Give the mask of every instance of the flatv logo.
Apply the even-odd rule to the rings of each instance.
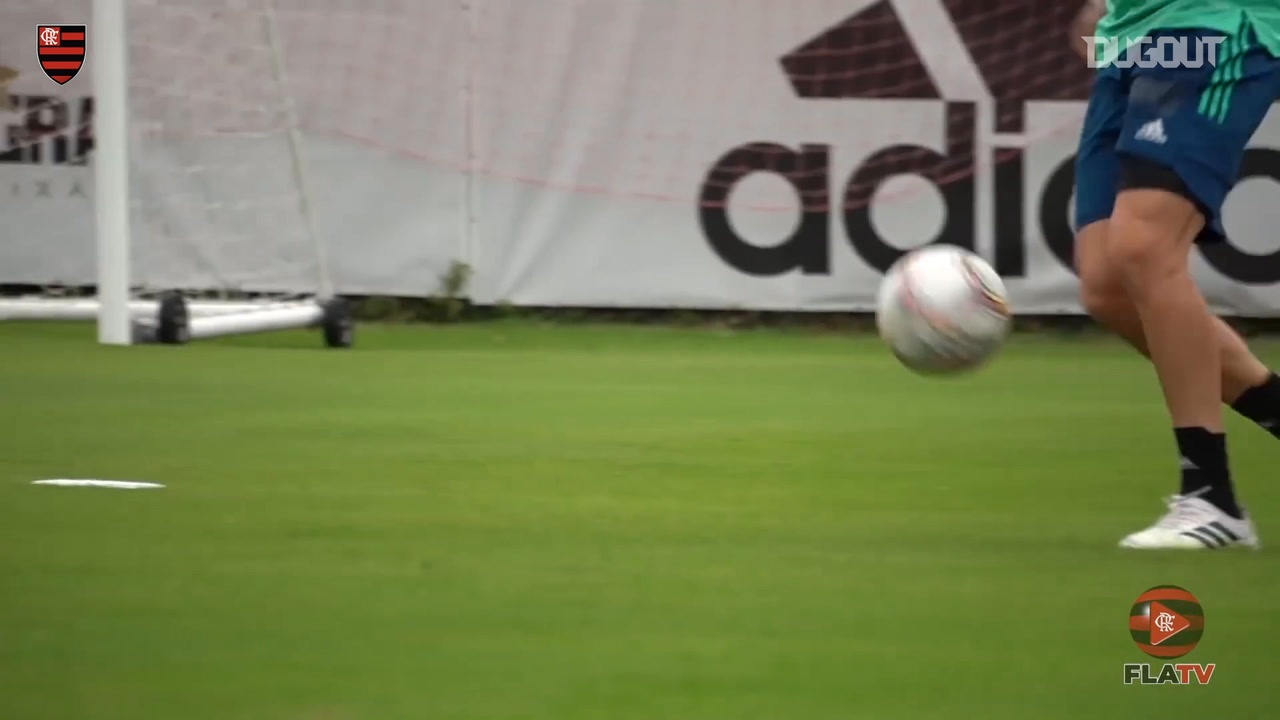
[[[1199,600],[1186,589],[1172,585],[1160,585],[1146,590],[1132,604],[1128,617],[1128,628],[1131,639],[1142,652],[1152,657],[1167,660],[1180,658],[1192,652],[1201,641],[1205,626],[1205,614]],[[1208,684],[1216,668],[1215,664],[1166,663],[1157,668],[1150,663],[1129,663],[1124,665],[1124,684],[1194,684]]]
[[[1204,612],[1199,600],[1187,590],[1174,585],[1165,585],[1151,588],[1140,595],[1131,607],[1129,618],[1130,634],[1140,650],[1153,657],[1168,659],[1181,657],[1191,652],[1200,641],[1204,631]]]

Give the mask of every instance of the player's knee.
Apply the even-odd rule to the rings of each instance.
[[[1168,198],[1131,197],[1128,203],[1118,202],[1116,211],[1112,216],[1108,247],[1110,258],[1121,280],[1131,292],[1159,278],[1187,270],[1188,255],[1194,233],[1191,223],[1196,211],[1185,204],[1167,203]],[[1146,194],[1136,191],[1128,194],[1133,196]]]
[[[1135,156],[1125,156],[1121,164],[1121,191],[1117,196],[1108,229],[1108,250],[1111,261],[1127,286],[1143,285],[1146,281],[1186,269],[1187,256],[1202,217],[1199,207],[1179,175],[1166,166]]]
[[[1088,314],[1103,324],[1108,324],[1111,319],[1127,312],[1129,302],[1122,282],[1107,253],[1107,235],[1109,223],[1104,220],[1089,223],[1080,228],[1075,241],[1075,265],[1079,283],[1079,301]]]
[[[1081,305],[1090,316],[1104,324],[1129,312],[1129,300],[1117,274],[1113,270],[1097,264],[1081,264],[1079,268],[1079,292]]]

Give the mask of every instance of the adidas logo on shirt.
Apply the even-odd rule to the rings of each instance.
[[[1150,142],[1157,144],[1164,144],[1167,140],[1161,119],[1157,119],[1147,123],[1140,127],[1135,136],[1135,139]]]

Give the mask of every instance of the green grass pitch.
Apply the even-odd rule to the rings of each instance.
[[[290,333],[170,347],[103,348],[85,326],[0,325],[0,718],[8,720],[802,720],[1258,718],[1272,716],[1280,569],[1274,553],[1128,555],[1114,547],[1120,536],[1154,519],[1175,475],[1174,453],[1153,375],[1140,359],[1108,341],[1018,338],[988,370],[964,379],[923,380],[900,369],[874,338],[762,331],[745,333],[496,323],[441,328],[367,327],[353,352],[324,351],[314,333]],[[1130,603],[1156,584],[1178,584],[1197,594],[1207,613],[1204,641],[1185,661],[1218,664],[1209,687],[1123,686],[1122,664],[1144,661],[1126,631]],[[1234,468],[1264,538],[1280,542],[1280,442],[1232,417]],[[45,476],[161,481],[167,489],[135,492],[31,486]]]

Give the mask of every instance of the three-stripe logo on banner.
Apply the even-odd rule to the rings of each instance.
[[[37,47],[40,64],[47,76],[60,85],[69,82],[76,75],[83,65],[86,51],[86,25],[39,25],[37,29]]]

